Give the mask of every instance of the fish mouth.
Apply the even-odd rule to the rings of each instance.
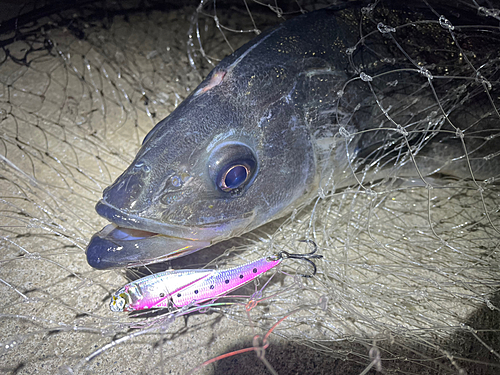
[[[224,230],[224,226],[219,224],[211,225],[207,225],[203,227],[188,227],[174,224],[159,222],[155,220],[139,216],[125,212],[101,199],[96,205],[95,209],[99,215],[120,227],[156,233],[166,236],[187,239],[195,241],[202,241],[211,240],[222,235]]]
[[[203,248],[210,246],[212,240],[220,234],[217,227],[197,228],[190,228],[173,225],[168,225],[125,213],[101,200],[96,206],[96,211],[102,216],[112,222],[94,235],[91,239],[86,250],[87,263],[94,268],[101,269],[131,267],[144,265],[168,260],[187,255]]]

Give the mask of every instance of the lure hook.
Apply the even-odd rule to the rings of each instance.
[[[309,253],[303,254],[299,254],[289,253],[286,251],[280,251],[277,255],[278,259],[301,259],[311,264],[313,268],[313,271],[311,275],[302,274],[299,276],[310,278],[314,276],[317,272],[317,268],[315,264],[311,259],[318,259],[323,258],[323,255],[315,254],[317,251],[317,247],[316,243],[312,240],[298,240],[301,242],[309,244],[313,246],[313,250]]]

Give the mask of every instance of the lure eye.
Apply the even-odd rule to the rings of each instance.
[[[124,293],[120,293],[119,295],[113,295],[111,300],[110,307],[111,311],[115,312],[119,312],[124,311],[124,310],[126,306],[129,302],[129,297],[128,295]]]
[[[245,187],[249,186],[252,182],[257,173],[257,161],[253,150],[246,144],[238,142],[226,142],[217,146],[212,152],[209,159],[209,175],[217,188],[224,192],[228,192],[239,191]]]
[[[239,188],[241,186],[247,181],[251,173],[250,169],[247,165],[239,164],[228,167],[225,172],[223,171],[222,175],[219,181],[219,188],[224,191],[228,191]]]

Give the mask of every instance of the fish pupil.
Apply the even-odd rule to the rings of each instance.
[[[248,172],[246,167],[242,165],[238,165],[231,167],[225,176],[224,183],[227,188],[232,189],[237,188],[245,182],[248,176]]]
[[[255,153],[249,146],[239,142],[225,142],[215,147],[207,161],[208,175],[213,182],[216,188],[223,192],[231,194],[231,197],[239,196],[252,182],[256,175],[258,170],[258,165]]]

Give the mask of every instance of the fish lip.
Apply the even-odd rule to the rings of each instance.
[[[102,270],[114,268],[141,266],[153,263],[161,262],[189,254],[211,245],[209,241],[196,241],[185,239],[166,236],[156,233],[125,229],[114,224],[110,224],[104,228],[93,236],[87,245],[86,252],[87,262],[91,267]]]
[[[223,236],[223,226],[189,227],[173,224],[160,223],[154,220],[123,212],[118,208],[111,205],[102,198],[96,205],[95,209],[99,215],[105,218],[119,227],[145,231],[160,234],[169,237],[194,241],[210,241]]]
[[[233,230],[235,226],[248,224],[248,218],[244,219],[204,226],[191,228],[182,226],[162,223],[135,215],[126,213],[108,203],[103,199],[97,203],[96,208],[97,213],[112,222],[92,237],[86,248],[86,254],[87,262],[91,267],[102,270],[116,268],[140,266],[164,261],[187,255],[199,250],[205,248],[234,234]]]

